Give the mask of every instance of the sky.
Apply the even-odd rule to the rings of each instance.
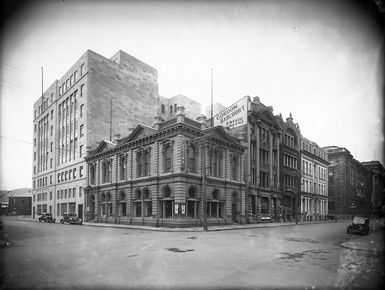
[[[384,29],[375,13],[360,1],[317,0],[291,1],[63,1],[27,1],[28,5],[17,7],[15,14],[9,14],[1,29],[0,82],[0,190],[32,186],[33,104],[41,94],[41,67],[44,68],[44,90],[67,71],[88,48],[108,58],[121,49],[157,69],[160,96],[169,97],[182,94],[199,102],[204,106],[209,104],[211,92],[210,68],[213,70],[213,87],[214,101],[228,106],[245,96],[258,96],[266,106],[273,106],[275,115],[281,113],[285,119],[292,113],[294,122],[298,122],[302,134],[322,147],[333,145],[347,148],[358,161],[378,160],[384,165],[383,99],[384,95]]]

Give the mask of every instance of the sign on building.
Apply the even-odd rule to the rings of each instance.
[[[249,97],[247,96],[230,106],[225,109],[213,117],[214,119],[214,126],[218,126],[229,127],[230,129],[238,127],[247,124],[247,117]]]

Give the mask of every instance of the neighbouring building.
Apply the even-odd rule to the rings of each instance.
[[[339,219],[349,219],[356,215],[363,215],[368,216],[371,212],[372,173],[363,166],[360,162],[353,158],[349,150],[345,148],[336,146],[330,146],[322,148],[327,152],[330,165],[328,169],[328,192],[329,206],[328,210],[329,214],[334,215]]]
[[[184,107],[186,111],[186,117],[194,120],[201,116],[201,104],[181,94],[179,94],[170,98],[166,98],[161,96],[159,97],[160,101],[160,112],[158,112],[158,115],[165,120],[172,118],[176,115],[178,107]]]
[[[89,152],[86,158],[88,174],[88,185],[86,189],[87,219],[94,222],[132,224],[175,227],[202,226],[205,211],[209,225],[240,223],[245,222],[245,183],[243,177],[245,147],[235,138],[230,136],[221,126],[207,128],[206,119],[203,115],[195,121],[186,117],[182,106],[177,108],[175,117],[165,121],[160,117],[156,117],[153,127],[138,125],[130,135],[114,142],[103,140],[96,149]],[[203,206],[207,203],[206,212]]]
[[[299,146],[300,134],[298,125],[293,124],[291,116],[284,122],[281,116],[274,116],[272,107],[265,106],[258,97],[254,97],[252,102],[248,95],[236,103],[214,116],[214,124],[220,124],[225,127],[229,127],[229,131],[231,135],[241,140],[243,145],[247,148],[245,152],[245,178],[247,195],[246,202],[247,211],[245,217],[247,223],[279,221],[293,221],[296,217],[300,194],[299,153]]]
[[[385,170],[382,164],[378,161],[361,162],[361,164],[368,170],[372,172],[372,190],[371,195],[372,211],[372,215],[378,217],[385,217]]]
[[[8,191],[4,191],[0,193],[1,210],[0,215],[31,215],[32,195],[30,188],[21,188]]]
[[[301,139],[301,203],[300,212],[302,221],[313,221],[326,220],[328,213],[328,165],[329,165],[327,152],[314,142],[309,140],[302,136]]]
[[[280,181],[282,194],[281,207],[282,215],[285,221],[291,221],[298,220],[300,213],[301,191],[301,165],[300,146],[301,134],[298,123],[294,123],[293,119],[291,112],[288,118],[286,118],[286,122],[282,122],[282,116],[277,116],[281,127],[280,142],[280,166],[281,168],[279,177]]]
[[[122,51],[118,52],[109,59],[88,49],[71,67],[66,73],[52,84],[34,104],[33,135],[33,174],[32,183],[33,187],[32,216],[35,218],[42,213],[47,212],[52,213],[56,219],[66,213],[77,213],[82,219],[84,212],[84,188],[87,184],[87,172],[84,159],[86,151],[96,147],[97,142],[101,140],[111,140],[128,135],[131,130],[139,124],[152,125],[153,117],[161,110],[161,103],[158,92],[157,70]]]

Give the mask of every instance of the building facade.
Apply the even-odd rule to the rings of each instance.
[[[103,139],[112,140],[115,135],[127,135],[137,124],[152,124],[154,116],[159,109],[157,70],[122,51],[118,51],[110,60],[92,51],[88,50],[62,77],[54,82],[34,104],[33,137],[33,174],[32,183],[33,187],[32,216],[35,218],[42,213],[48,212],[53,214],[55,218],[59,218],[65,213],[77,213],[82,219],[84,212],[84,188],[87,184],[87,172],[84,159],[86,152],[92,146],[96,147],[97,142]]]
[[[328,215],[328,165],[329,165],[327,152],[317,145],[316,143],[309,140],[302,136],[301,139],[301,202],[300,210],[302,221],[313,221],[326,220]]]
[[[372,188],[371,197],[372,211],[372,215],[378,217],[385,217],[385,170],[382,164],[378,161],[361,162],[361,164],[368,170],[372,172]]]
[[[300,157],[300,145],[301,133],[298,124],[293,122],[294,121],[291,112],[285,123],[282,119],[279,115],[279,120],[281,125],[280,152],[280,156],[281,174],[280,174],[282,198],[281,206],[282,216],[285,221],[294,221],[299,219],[300,211],[301,176],[300,172],[301,168]]]
[[[264,105],[257,96],[251,101],[250,97],[244,97],[248,99],[247,108],[247,120],[243,121],[236,113],[241,111],[239,104],[234,104],[218,115],[229,119],[231,135],[241,140],[243,145],[247,148],[245,154],[245,174],[244,178],[247,185],[247,194],[246,205],[248,209],[246,213],[246,221],[250,223],[280,221],[294,221],[296,217],[300,194],[300,180],[299,147],[300,133],[298,125],[293,123],[291,116],[283,122],[282,116],[273,114],[273,107]],[[241,123],[243,125],[231,127],[231,124]],[[235,114],[235,120],[232,119]]]
[[[349,219],[356,215],[360,215],[369,216],[371,212],[371,203],[372,181],[371,172],[366,169],[360,162],[355,159],[346,148],[334,146],[329,146],[322,148],[327,152],[330,165],[328,169],[328,200],[329,198],[328,207],[329,214],[334,215],[339,219]]]
[[[176,117],[164,121],[158,116],[153,127],[138,125],[129,136],[114,142],[104,141],[85,158],[88,170],[88,185],[86,191],[87,219],[94,222],[134,224],[158,226],[178,227],[201,226],[206,216],[209,225],[240,223],[244,221],[245,209],[245,184],[243,178],[244,158],[243,153],[245,149],[236,139],[227,134],[221,126],[206,128],[206,118],[202,117],[199,122],[185,117],[184,109],[178,106]]]

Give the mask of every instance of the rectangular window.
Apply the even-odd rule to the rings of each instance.
[[[161,106],[161,113],[165,113],[165,106],[163,103]]]
[[[83,169],[83,166],[80,166],[79,171],[79,176],[82,177],[83,175],[83,171],[82,173]]]
[[[84,93],[84,84],[82,84],[80,88],[80,97],[83,97]]]
[[[84,131],[83,133],[84,129],[84,125],[81,125],[80,128],[80,137],[83,137],[84,135]]]
[[[70,87],[72,85],[73,81],[73,75],[71,75],[70,78]]]
[[[79,148],[79,157],[82,157],[83,155],[83,146],[82,144]]]
[[[80,107],[80,117],[84,116],[83,115],[84,104],[83,103]]]
[[[79,197],[82,197],[83,186],[82,188],[80,185],[79,190]]]
[[[73,171],[73,179],[76,179],[76,168],[74,168]]]
[[[81,67],[80,71],[80,75],[83,76],[84,75],[85,69],[84,64],[82,64]]]
[[[78,81],[77,80],[77,73],[78,75],[77,69],[74,73],[74,82]]]

